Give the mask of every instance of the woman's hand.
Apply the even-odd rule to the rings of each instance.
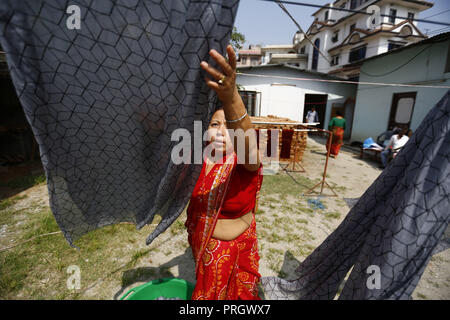
[[[221,102],[225,105],[232,105],[235,99],[239,96],[236,85],[236,55],[231,45],[227,45],[227,50],[229,61],[228,61],[219,53],[213,49],[209,52],[210,56],[214,59],[221,70],[220,71],[214,68],[204,61],[201,62],[201,67],[208,73],[210,77],[217,81],[213,81],[207,76],[205,80],[208,86],[215,91]],[[222,83],[218,83],[219,80]]]
[[[206,62],[202,61],[201,66],[209,75],[214,81],[207,77],[206,82],[209,87],[215,91],[223,106],[227,129],[231,129],[235,130],[240,129],[246,133],[248,129],[253,129],[252,123],[237,89],[236,84],[236,55],[231,45],[227,45],[227,50],[229,61],[228,61],[214,49],[209,52],[212,57],[220,68],[220,71],[210,66]],[[256,135],[245,137],[245,149],[244,154],[238,153],[237,146],[235,142],[236,137],[232,139],[235,151],[238,157],[238,164],[243,164],[248,171],[255,171],[259,169],[260,165],[259,153],[257,147]],[[252,143],[250,145],[250,139],[252,139]]]

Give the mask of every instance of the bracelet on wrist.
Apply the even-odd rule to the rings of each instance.
[[[239,121],[245,118],[245,116],[248,114],[246,109],[245,112],[240,118],[233,120],[226,120],[227,123],[234,123]]]

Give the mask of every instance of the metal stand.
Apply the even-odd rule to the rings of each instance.
[[[318,186],[322,186],[321,187],[319,195],[323,195],[323,190],[326,185],[331,191],[332,191],[334,195],[324,195],[327,196],[338,196],[330,185],[325,181],[327,169],[328,161],[330,153],[332,137],[332,133],[331,131],[319,129],[317,128],[318,129],[313,129],[310,131],[315,131],[324,132],[328,133],[327,150],[327,154],[326,159],[322,181],[318,183],[307,191],[305,194],[311,194]]]

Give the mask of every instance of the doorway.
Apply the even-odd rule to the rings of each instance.
[[[308,111],[309,111],[314,107],[317,111],[320,124],[316,127],[324,129],[325,116],[328,97],[328,95],[324,94],[305,94],[304,111],[303,120],[304,122]]]
[[[347,98],[345,102],[343,103],[333,103],[332,106],[330,118],[329,120],[336,116],[336,111],[340,111],[342,115],[346,120],[346,128],[344,134],[344,140],[349,140],[351,137],[353,120],[355,103],[355,99],[351,98]]]
[[[395,127],[407,130],[410,128],[411,119],[413,114],[414,108],[417,92],[407,92],[405,93],[395,93],[393,96],[388,126],[388,130],[393,130]]]

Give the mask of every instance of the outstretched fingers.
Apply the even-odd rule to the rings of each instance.
[[[229,59],[229,65],[231,66],[232,70],[235,70],[236,68],[236,64],[237,64],[236,60],[236,56],[235,51],[234,51],[232,46],[230,45],[227,46],[227,51]]]
[[[230,76],[232,75],[234,70],[230,65],[226,59],[219,53],[215,50],[214,49],[210,50],[210,56],[215,60],[218,65],[222,70],[226,76]]]
[[[203,61],[201,63],[202,70],[203,69],[210,75],[215,79],[218,80],[222,78],[223,76],[223,74],[216,69],[212,67],[207,63]]]

